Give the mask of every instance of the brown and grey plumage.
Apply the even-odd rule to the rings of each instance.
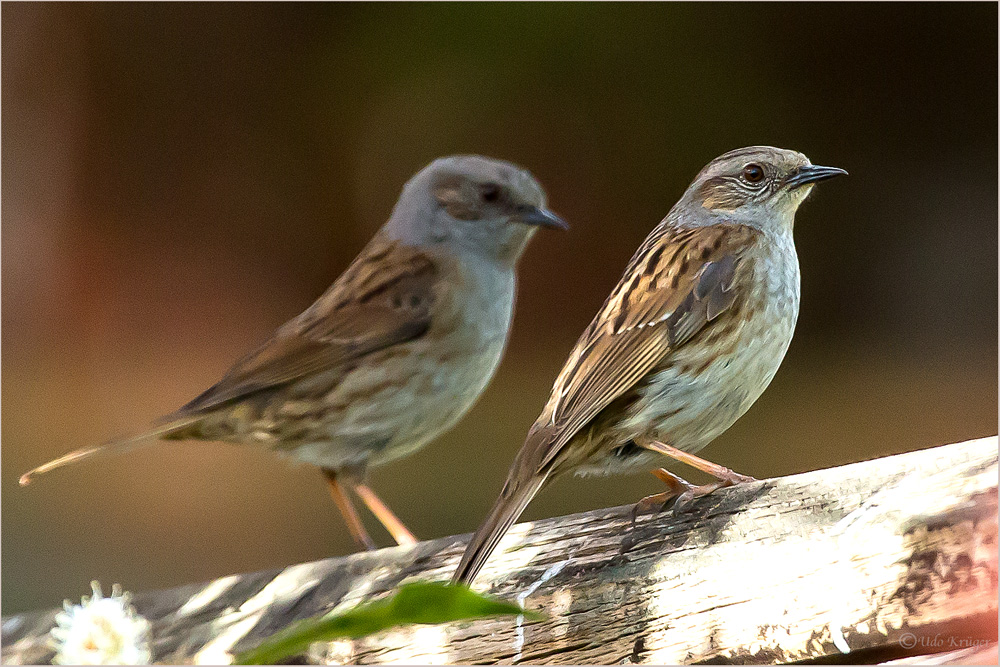
[[[324,468],[335,499],[359,544],[372,544],[339,482],[351,486],[400,542],[413,538],[363,482],[366,469],[410,454],[450,427],[471,407],[491,378],[502,356],[515,301],[515,265],[537,226],[565,227],[565,223],[546,209],[544,191],[529,173],[509,163],[475,156],[457,156],[437,160],[414,176],[404,189],[390,219],[343,274],[310,308],[281,327],[270,340],[235,364],[218,383],[138,437],[73,452],[24,474],[20,483],[27,484],[36,474],[99,455],[124,451],[157,439],[196,439],[260,445]]]
[[[512,523],[546,481],[567,473],[603,475],[651,468],[670,455],[718,476],[720,484],[696,488],[661,469],[659,476],[672,484],[671,496],[683,490],[688,497],[707,493],[720,485],[750,479],[692,456],[733,424],[762,393],[774,375],[791,340],[799,305],[799,269],[792,234],[795,211],[817,181],[847,172],[813,165],[800,153],[768,147],[750,147],[726,153],[705,167],[672,210],[635,253],[620,281],[575,346],[554,385],[548,401],[513,462],[500,497],[472,539],[455,574],[455,581],[470,583]]]

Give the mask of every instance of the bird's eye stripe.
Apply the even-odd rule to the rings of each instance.
[[[751,183],[742,177],[725,177],[725,181],[733,186],[733,187],[738,188],[748,194],[753,194],[757,192],[757,187],[760,183]]]

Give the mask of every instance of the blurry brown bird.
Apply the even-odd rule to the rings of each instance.
[[[399,543],[413,543],[416,539],[364,482],[366,469],[411,454],[455,424],[475,402],[495,372],[505,346],[515,298],[515,265],[538,226],[564,228],[567,224],[546,209],[546,196],[537,181],[527,172],[511,164],[476,156],[457,156],[437,160],[414,176],[406,185],[389,220],[342,275],[310,308],[278,329],[269,341],[236,363],[219,382],[142,435],[72,452],[22,475],[22,486],[40,473],[100,455],[128,451],[156,439],[199,439],[258,445],[323,468],[332,495],[357,543],[366,549],[374,546],[341,484],[351,487]]]
[[[774,376],[792,338],[799,307],[799,266],[792,236],[795,212],[816,182],[847,172],[836,168],[815,166],[801,153],[761,146],[734,150],[714,160],[702,170],[672,210],[635,253],[619,283],[577,343],[557,379],[544,410],[532,426],[511,467],[501,495],[467,547],[453,580],[470,584],[505,533],[545,482],[567,473],[604,475],[653,467],[666,456],[687,463],[716,477],[718,482],[697,488],[663,469],[653,472],[668,484],[669,491],[639,501],[643,505],[660,505],[676,495],[680,504],[724,486],[753,479],[692,455],[727,429],[755,402]]]

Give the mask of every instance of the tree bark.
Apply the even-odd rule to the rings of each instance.
[[[997,437],[992,437],[729,488],[699,500],[681,513],[670,509],[630,521],[631,505],[517,525],[507,534],[473,588],[519,602],[548,616],[544,622],[511,618],[402,628],[359,640],[315,644],[305,658],[312,662],[377,664],[404,663],[686,664],[699,662],[761,664],[819,660],[869,664],[932,654],[995,659],[997,634]],[[156,661],[221,664],[293,621],[354,605],[381,595],[409,580],[449,579],[469,536],[463,535],[245,575],[135,596],[135,608],[152,622]],[[2,619],[3,663],[48,662],[53,653],[44,640],[57,610]]]

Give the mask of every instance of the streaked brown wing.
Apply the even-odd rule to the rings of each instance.
[[[646,240],[633,257],[622,279],[582,336],[556,381],[548,404],[535,426],[557,434],[545,444],[547,451],[540,461],[539,472],[545,469],[569,440],[604,408],[631,388],[650,372],[669,350],[681,346],[733,304],[740,294],[740,279],[749,273],[740,266],[743,255],[757,240],[759,232],[748,226],[719,225],[681,230],[661,225]]]
[[[433,261],[419,250],[376,236],[340,278],[307,310],[281,327],[269,341],[236,363],[219,382],[175,413],[171,418],[209,410],[229,401],[288,383],[315,373],[344,369],[363,356],[419,337],[427,331],[437,296],[434,292],[436,270]]]

